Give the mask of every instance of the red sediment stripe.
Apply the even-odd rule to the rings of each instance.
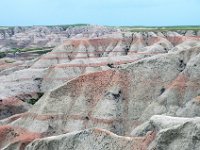
[[[24,63],[19,63],[21,64],[5,64],[0,66],[0,70],[1,68],[12,67],[23,65],[23,66],[20,67],[26,67],[22,64]]]
[[[137,55],[152,55],[163,54],[163,52],[139,52],[131,51],[128,53],[133,53]],[[45,56],[40,58],[41,60],[45,59],[49,60],[47,59],[64,59],[68,60],[69,58],[70,57],[56,56]],[[72,60],[78,59],[82,59],[97,58],[109,58],[107,57],[91,56],[79,57],[75,57],[75,55],[73,59],[72,57]],[[83,54],[98,54],[101,52],[83,52]],[[112,52],[108,52],[111,53],[126,53],[123,51],[110,51]],[[74,52],[71,54],[78,53],[82,53],[80,52]],[[107,52],[103,52],[101,53],[105,53]],[[64,53],[66,52],[61,52]],[[123,55],[126,56],[128,55]],[[68,53],[67,51],[66,53]]]
[[[22,63],[19,64],[6,64],[0,65],[0,69],[8,68],[9,67],[29,67],[31,66],[25,65]],[[151,55],[162,54],[164,53],[156,52],[141,52],[131,51],[128,53],[133,53],[138,55],[142,54],[140,55]],[[40,60],[57,59],[64,59],[68,60],[69,59],[68,57],[64,57],[60,56],[61,57],[56,56],[52,57],[53,56],[44,56],[40,58]],[[73,60],[78,59],[82,59],[97,58],[103,58],[103,57],[94,56],[91,56],[87,57],[77,57],[73,58]],[[123,53],[123,51],[111,51],[111,53],[119,53],[119,52]],[[38,68],[36,67],[32,67],[36,69]],[[67,52],[61,52],[64,53],[69,53]],[[80,53],[78,52],[72,52],[75,53]],[[89,53],[87,52],[82,52],[85,53]],[[108,58],[109,57],[104,57],[104,58]],[[91,53],[93,53],[92,51]],[[95,51],[94,53],[96,53]],[[82,67],[81,65],[80,67]]]
[[[169,89],[180,87],[180,86],[183,87],[183,86],[186,87],[195,87],[193,88],[197,87],[196,88],[200,86],[200,83],[199,83],[195,81],[188,81],[188,82],[177,80],[178,81],[173,81],[173,83],[171,83],[165,87],[167,88],[171,88]],[[61,81],[70,80],[75,78],[77,77],[72,77],[68,78],[70,77],[56,78],[45,77],[41,79],[45,80],[48,81],[48,80],[53,81]],[[0,82],[6,83],[11,82],[22,81],[26,81],[35,80],[32,78],[21,78],[21,79],[10,81],[2,81]],[[140,81],[147,84],[154,83],[160,84],[164,84],[165,82],[157,80],[156,81],[154,80],[155,81],[149,80],[145,80],[147,81]],[[123,62],[126,63],[128,62]],[[184,86],[183,84],[184,82]]]
[[[54,56],[56,57],[42,57],[41,60],[45,59],[49,60],[47,59],[64,59],[68,60],[70,58],[68,57],[60,57]],[[94,56],[91,56],[87,57],[78,57],[72,58],[72,60],[79,59],[83,59],[96,58],[102,58],[100,57]]]
[[[109,37],[105,38],[86,38],[72,39],[68,39],[63,42],[66,44],[70,43],[73,47],[76,47],[81,44],[88,45],[97,45],[97,44],[99,45],[103,43],[103,44],[107,44],[115,42],[127,42],[131,41],[131,38],[114,38]]]
[[[188,81],[188,77],[187,76],[182,74],[183,75],[179,75],[174,81],[173,79],[173,82],[168,85],[167,88],[171,88],[169,89],[174,88],[181,88],[182,89],[188,87],[187,83]],[[197,87],[199,85],[196,81],[195,83],[194,81],[193,86],[195,86],[196,83]],[[190,85],[192,85],[191,83],[190,81]]]
[[[185,87],[183,88],[189,87],[198,88],[200,85],[200,83],[199,83],[195,81],[190,81],[186,82],[185,80],[181,80],[179,76],[179,79],[174,80],[174,81],[166,86],[167,89],[177,88],[181,88]],[[0,103],[4,105],[12,105],[21,104],[22,102],[17,98],[15,97],[22,97],[28,95],[33,95],[39,93],[37,92],[32,92],[30,93],[23,93],[12,96],[5,99],[4,98],[2,102],[0,102]],[[159,84],[161,85],[166,83],[162,81],[154,81],[150,80],[148,81],[140,81],[147,84],[154,83]],[[74,78],[69,78],[65,77],[67,78],[59,78],[55,79],[51,78],[47,78],[47,79],[52,80],[70,80]],[[125,84],[124,86],[126,86]]]
[[[8,124],[22,117],[24,115],[22,114],[17,114],[15,115],[14,115],[5,119],[4,120],[5,123]]]
[[[111,124],[115,122],[121,122],[125,119],[124,118],[116,117],[118,118],[112,119],[98,118],[94,117],[90,117],[91,121],[95,123],[102,123],[107,124]]]
[[[144,150],[148,149],[148,146],[153,142],[151,141],[155,140],[157,132],[156,134],[156,131],[150,131],[148,132],[147,133],[145,137],[142,141],[141,145],[141,149]]]
[[[7,125],[3,125],[5,126],[0,126],[0,141],[4,141],[9,139],[10,140],[13,142],[18,142],[16,141],[22,142],[29,141],[29,142],[37,138],[40,138],[42,134],[38,133],[31,132],[23,128],[18,127],[14,127]],[[10,133],[12,132],[13,134]],[[6,137],[8,138],[5,138]]]
[[[58,64],[55,66],[51,66],[48,68],[57,68],[55,69],[61,68],[74,67],[78,67],[82,68],[87,67],[95,67],[106,66],[110,63],[108,62],[103,62],[99,63],[95,63],[81,64],[76,63],[74,64]],[[119,61],[113,62],[109,62],[112,63],[114,65],[118,65],[128,63],[132,63],[142,59],[141,57],[140,59],[128,60]],[[40,69],[44,67],[42,67],[31,67],[34,69]]]
[[[44,115],[33,113],[25,113],[21,115],[22,120],[23,119],[32,118],[32,119],[41,121],[52,120],[56,121],[57,120],[78,120],[85,121],[85,120],[94,122],[95,123],[111,124],[117,122],[126,122],[131,124],[135,124],[133,125],[135,126],[140,124],[143,123],[137,120],[132,120],[122,117],[118,117],[110,119],[103,118],[99,118],[91,116],[88,116],[87,120],[86,117],[87,116],[81,115],[74,115],[58,114],[44,114]]]
[[[48,54],[92,54],[107,53],[112,53],[125,52],[123,51],[96,51],[92,52],[51,52]],[[162,52],[142,52],[134,51],[130,51],[128,52],[139,54],[158,54]]]
[[[81,64],[67,64],[57,65],[56,68],[60,68],[71,67],[95,67],[106,66],[110,63],[108,62],[104,62],[100,63],[95,63]],[[110,62],[114,65],[118,65],[122,64],[135,62],[139,60],[142,60],[140,59],[136,59],[134,60],[126,60],[122,61]],[[51,66],[54,67],[56,66]]]
[[[65,40],[66,45],[67,44],[70,43],[74,46],[76,46],[82,43],[83,44],[93,44],[104,43],[121,42],[129,42],[131,37],[123,38],[116,38],[108,37],[106,38],[99,38],[93,39],[87,38],[83,39],[85,38],[79,39],[71,39]],[[155,40],[155,39],[159,40],[167,38],[180,39],[178,38],[193,39],[199,39],[200,37],[200,36],[195,36],[197,35],[191,36],[186,36],[182,35],[176,36],[172,35],[172,36],[167,35],[163,37],[158,36],[154,37],[156,36],[149,36],[148,39],[151,40]],[[141,39],[145,39],[147,37],[138,37],[134,36],[136,37],[132,37],[137,40]]]
[[[50,81],[54,80],[55,81],[61,81],[64,80],[62,81],[66,80],[70,80],[76,77],[72,77],[68,78],[70,77],[57,78],[43,77],[42,79],[46,81],[50,80]],[[7,83],[14,82],[27,81],[31,81],[36,79],[33,78],[19,78],[21,79],[6,81],[1,81],[1,83]]]
[[[0,103],[2,105],[10,106],[17,105],[15,106],[23,104],[23,102],[17,98],[15,98],[19,95],[15,95],[15,96],[8,97],[4,99],[2,99],[2,101]]]

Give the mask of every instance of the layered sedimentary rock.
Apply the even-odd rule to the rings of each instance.
[[[54,149],[80,149],[82,144],[85,149],[150,149],[154,148],[161,149],[176,149],[181,148],[181,143],[185,142],[183,149],[190,147],[194,149],[198,147],[198,123],[198,118],[189,119],[183,117],[199,117],[199,97],[200,93],[199,88],[200,80],[199,76],[200,68],[199,64],[200,42],[196,33],[190,32],[134,32],[134,33],[117,30],[109,30],[100,26],[100,29],[87,27],[88,28],[75,28],[67,31],[71,36],[50,52],[30,61],[22,61],[5,58],[1,60],[0,85],[0,107],[1,129],[2,135],[8,137],[10,140],[2,140],[1,149],[49,149],[51,146]],[[10,137],[10,133],[6,131],[12,130],[16,135]],[[187,131],[192,133],[192,136],[186,134]],[[177,132],[177,138],[172,134]],[[168,115],[166,116],[154,116],[155,115]],[[184,121],[190,125],[186,126]],[[166,117],[173,116],[177,118]],[[119,143],[116,147],[115,143]],[[165,126],[165,121],[168,122]]]

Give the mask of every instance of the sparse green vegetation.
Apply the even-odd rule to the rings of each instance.
[[[6,53],[4,52],[0,52],[0,58],[2,58],[6,57]]]
[[[33,105],[39,100],[37,99],[33,99],[33,98],[27,101],[27,102],[32,105]]]
[[[17,52],[21,53],[26,52],[30,52],[40,54],[44,54],[51,51],[54,47],[41,47],[39,48],[26,48],[22,49],[18,48],[14,48],[4,52],[0,52],[0,58],[2,58],[6,57],[7,54],[11,54],[15,55]]]
[[[0,26],[0,30],[5,30],[10,28],[5,26]]]
[[[38,97],[39,98],[32,98],[28,100],[27,99],[27,103],[31,104],[32,105],[33,105],[42,97],[44,93],[37,93]]]
[[[16,61],[7,59],[4,61],[7,63],[14,63]]]
[[[90,24],[70,24],[68,25],[57,25],[57,27],[61,27],[65,30],[69,28],[77,27],[88,26]],[[56,25],[52,25],[54,26],[46,26],[49,27],[56,27]]]
[[[18,48],[14,48],[8,51],[8,53],[17,52],[26,52],[33,51],[40,50],[53,49],[55,47],[39,47],[37,48],[26,48],[22,49]]]
[[[200,30],[200,26],[159,26],[161,27],[157,26],[159,27],[155,26],[122,26],[119,28],[129,31],[133,32],[146,31],[144,32],[149,31],[153,31],[157,32],[162,31],[173,31],[184,30],[188,31],[186,30],[191,30],[195,31]]]
[[[53,50],[44,50],[42,51],[36,51],[32,53],[36,53],[41,55],[44,54],[45,54]]]

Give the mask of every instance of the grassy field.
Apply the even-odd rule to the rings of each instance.
[[[56,27],[61,27],[65,30],[69,28],[78,27],[82,27],[90,25],[88,24],[71,24],[67,25],[59,25],[47,26],[48,27],[53,27],[58,26]]]
[[[162,31],[171,31],[186,30],[192,30],[196,31],[200,30],[200,26],[163,26],[161,27],[157,26],[159,27],[153,26],[121,26],[118,28],[126,30],[133,32],[146,31],[153,31],[157,32]]]
[[[26,48],[22,49],[18,48],[11,49],[5,52],[0,52],[0,58],[6,57],[7,54],[15,54],[17,52],[23,53],[24,52],[29,52],[34,53],[43,54],[52,50],[54,47],[40,47],[38,48]]]
[[[28,48],[20,49],[18,48],[17,50],[21,52],[26,52],[33,51],[40,50],[53,49],[55,47],[39,47],[37,48]],[[12,49],[11,51],[15,51],[16,49]]]
[[[5,30],[10,28],[5,26],[0,26],[0,30]]]

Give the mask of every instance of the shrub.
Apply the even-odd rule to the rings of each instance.
[[[33,105],[42,97],[44,93],[37,93],[38,97],[36,98],[32,98],[28,100],[27,99],[27,103],[31,104],[32,105]]]
[[[6,57],[6,53],[4,52],[0,52],[0,58],[2,58]]]

